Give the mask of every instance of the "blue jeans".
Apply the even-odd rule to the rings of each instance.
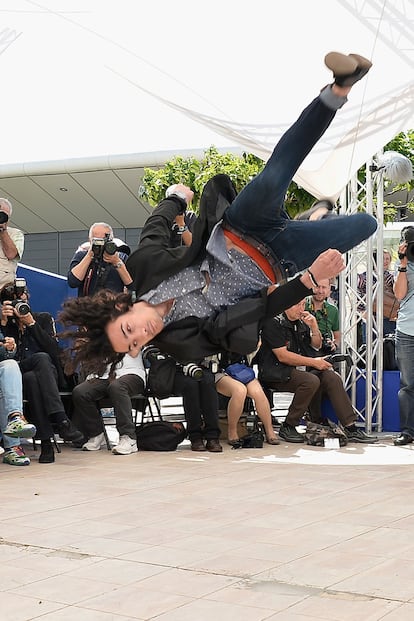
[[[343,253],[356,246],[375,232],[377,225],[376,220],[367,213],[359,213],[348,216],[333,216],[315,221],[290,220],[284,208],[284,198],[289,185],[298,168],[333,120],[337,109],[345,102],[344,98],[334,96],[330,90],[325,90],[304,110],[298,119],[280,139],[262,172],[253,179],[240,193],[226,211],[225,218],[231,226],[243,233],[252,236],[266,244],[289,275],[294,275],[299,271],[310,266],[320,253],[332,247]]]
[[[0,362],[0,427],[3,436],[4,448],[9,448],[13,446],[17,446],[21,443],[19,438],[13,438],[3,435],[3,432],[7,425],[9,414],[15,412],[22,413],[23,407],[22,398],[22,376],[18,364],[15,360],[9,359]]]
[[[400,430],[414,438],[414,337],[396,330],[396,359],[400,372],[400,389],[398,393],[399,406],[400,410]]]

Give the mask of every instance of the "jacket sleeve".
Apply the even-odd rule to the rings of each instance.
[[[188,253],[190,247],[183,246],[171,247],[171,230],[175,217],[185,210],[185,202],[174,195],[160,202],[149,217],[144,226],[137,249],[131,254],[126,262],[127,269],[133,280],[135,290],[138,297],[156,286],[162,281],[177,272],[182,267]]]
[[[68,285],[72,288],[78,288],[82,286],[83,282],[74,276],[71,270],[78,265],[85,255],[87,253],[84,251],[77,251],[73,257],[70,264],[69,270],[67,276]]]

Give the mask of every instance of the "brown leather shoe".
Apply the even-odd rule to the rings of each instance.
[[[191,450],[194,451],[200,452],[204,452],[207,450],[202,439],[196,439],[192,441],[191,442]]]
[[[207,451],[212,452],[218,453],[223,451],[223,449],[218,439],[211,439],[207,440],[206,445],[205,447]]]

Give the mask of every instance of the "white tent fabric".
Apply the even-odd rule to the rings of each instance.
[[[202,148],[240,145],[266,160],[278,138],[331,77],[322,60],[329,49],[359,53],[373,60],[371,73],[352,90],[349,103],[339,112],[329,130],[301,167],[294,179],[314,195],[336,198],[355,171],[399,132],[414,127],[414,3],[407,0],[293,0],[289,3],[245,0],[211,1],[203,4],[183,0],[143,3],[132,0],[1,0],[0,57],[2,92],[2,119],[0,164],[189,148]]]

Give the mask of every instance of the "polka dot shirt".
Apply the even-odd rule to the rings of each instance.
[[[154,305],[170,299],[175,299],[175,303],[169,314],[165,319],[165,323],[179,320],[189,316],[206,317],[223,308],[233,304],[246,297],[254,295],[264,287],[269,286],[271,282],[253,260],[246,255],[233,248],[227,249],[223,231],[219,222],[214,229],[208,241],[206,257],[201,263],[192,265],[184,269],[162,282],[154,289],[140,298]]]

